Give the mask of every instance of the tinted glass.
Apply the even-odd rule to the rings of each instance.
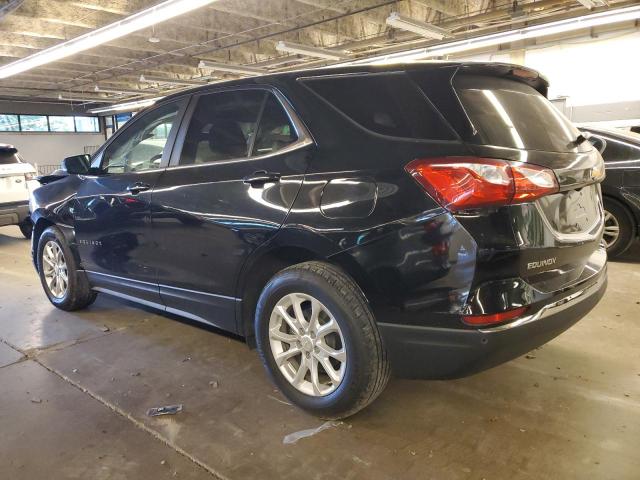
[[[50,130],[53,132],[75,132],[74,117],[70,116],[50,116],[49,119]]]
[[[19,131],[18,115],[0,114],[0,131]]]
[[[266,93],[262,90],[246,90],[215,93],[201,96],[191,119],[180,158],[180,165],[198,164],[238,158],[247,157],[256,128],[257,121]]]
[[[603,158],[607,163],[614,162],[636,160],[640,160],[640,146],[636,144],[617,138],[598,134],[598,138],[604,141],[604,149],[602,153]]]
[[[99,132],[99,125],[97,117],[75,117],[75,126],[77,132]]]
[[[579,136],[579,131],[542,95],[533,88],[517,81],[485,76],[463,75],[453,81],[465,109],[477,131],[474,141],[482,144],[531,150],[538,150],[554,152],[568,152],[576,148],[571,144]],[[577,147],[579,151],[589,151],[592,147],[588,142],[584,142]]]
[[[425,96],[405,74],[395,74],[365,75],[348,75],[337,77],[309,79],[304,80],[304,84],[344,114],[363,127],[377,133],[390,136],[421,139],[450,140],[456,138]]]
[[[48,132],[48,127],[47,116],[43,115],[20,115],[20,122],[22,131],[37,131]]]
[[[0,165],[4,165],[20,163],[19,159],[17,155],[17,154],[4,150],[0,150]]]
[[[180,106],[178,103],[170,103],[146,114],[120,134],[107,148],[102,158],[102,170],[106,173],[119,173],[139,171],[158,168],[161,162],[165,145],[175,123]]]
[[[278,100],[273,94],[269,94],[261,117],[252,155],[265,155],[279,150],[294,142],[298,139],[295,129],[283,107]]]

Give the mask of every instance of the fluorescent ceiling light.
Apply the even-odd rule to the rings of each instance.
[[[234,73],[245,75],[254,75],[252,76],[262,75],[269,72],[265,70],[260,68],[246,66],[234,65],[225,63],[206,61],[200,61],[198,67],[198,68],[203,69],[209,69],[219,71]]]
[[[431,24],[410,18],[402,15],[397,12],[392,12],[386,20],[387,25],[403,30],[412,32],[425,37],[440,40],[446,37],[452,36],[450,32],[444,29]]]
[[[122,88],[107,88],[96,85],[94,88],[94,92],[102,92],[116,94],[125,94],[142,95],[150,93],[156,93],[156,89],[152,88],[147,89],[143,90],[139,90]]]
[[[202,81],[194,79],[168,79],[160,77],[150,76],[141,75],[139,79],[140,83],[154,83],[165,84],[195,86],[205,85],[208,83],[207,80],[212,80],[216,77],[202,77]]]
[[[128,111],[135,110],[147,107],[152,105],[156,102],[165,97],[161,96],[148,99],[122,103],[105,107],[89,110],[89,113],[95,114],[111,112],[112,111]]]
[[[624,8],[616,9],[548,23],[497,33],[455,41],[423,48],[392,54],[377,56],[348,63],[353,65],[364,64],[383,64],[415,61],[482,48],[528,39],[541,37],[625,21],[632,21],[640,18],[640,5]]]
[[[161,3],[130,16],[124,19],[75,38],[11,63],[0,68],[0,79],[9,77],[51,62],[56,61],[114,40],[148,27],[194,10],[217,0],[167,0]]]
[[[83,102],[98,103],[115,103],[117,100],[110,99],[105,97],[96,97],[92,98],[86,97],[82,98],[76,97],[66,97],[61,94],[56,98],[62,101]]]
[[[333,60],[340,60],[349,58],[349,55],[336,51],[322,48],[312,47],[294,43],[282,41],[279,41],[276,45],[276,50],[280,51],[308,56]]]
[[[608,6],[608,2],[605,0],[577,0],[578,2],[587,8],[591,9],[598,6]]]

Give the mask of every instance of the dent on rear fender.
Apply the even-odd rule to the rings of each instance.
[[[368,243],[357,245],[337,255],[336,260],[345,255],[351,257],[363,271],[375,293],[374,303],[382,303],[394,309],[393,318],[377,318],[381,322],[428,323],[429,313],[459,314],[466,303],[475,273],[477,246],[473,239],[452,215],[445,213],[432,217],[417,216],[394,224],[396,228]]]

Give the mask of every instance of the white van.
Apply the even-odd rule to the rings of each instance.
[[[30,185],[36,174],[35,168],[22,160],[14,146],[0,143],[0,226],[13,225],[18,225],[22,233],[26,238],[30,238],[32,233],[32,225],[29,212],[29,205]]]

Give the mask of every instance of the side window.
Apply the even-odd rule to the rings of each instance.
[[[605,162],[612,162],[634,160],[640,160],[640,149],[635,145],[609,137],[605,139],[605,144],[604,151],[602,151],[602,155]]]
[[[275,96],[270,93],[266,101],[260,121],[253,151],[253,156],[265,155],[277,151],[298,140],[296,131],[289,117],[283,107]]]
[[[190,122],[185,138],[179,162],[180,165],[186,165],[199,164],[238,158],[248,157],[251,144],[255,135],[258,118],[265,98],[266,92],[262,90],[242,90],[207,94],[200,97]]]
[[[101,170],[105,173],[121,173],[141,171],[158,168],[161,162],[165,146],[176,121],[182,102],[176,102],[165,105],[145,114],[114,140],[106,149],[102,157]]]
[[[303,79],[303,84],[339,111],[362,127],[382,135],[407,138],[439,140],[452,140],[456,137],[444,123],[440,116],[425,96],[404,73],[396,74],[347,75],[324,78],[320,77]]]

